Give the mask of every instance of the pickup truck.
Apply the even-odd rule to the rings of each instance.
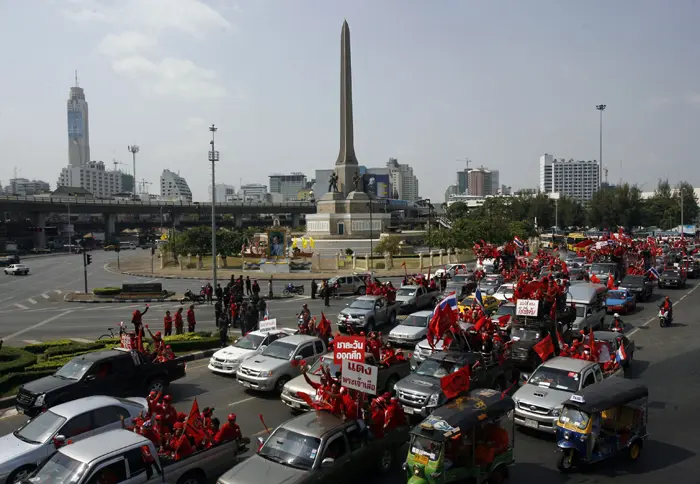
[[[99,351],[75,357],[52,375],[21,385],[16,396],[15,406],[17,411],[32,417],[53,406],[87,396],[95,395],[122,396],[147,395],[150,391],[165,392],[170,383],[184,377],[186,373],[186,362],[176,359],[161,363],[153,363],[147,356],[135,351],[115,349]]]
[[[501,391],[505,391],[514,378],[515,371],[509,362],[500,365],[491,362],[490,358],[486,359],[481,353],[473,352],[463,352],[450,350],[433,354],[423,361],[414,373],[406,377],[397,383],[394,388],[400,403],[407,415],[414,415],[424,418],[437,408],[445,404],[448,400],[441,389],[440,379],[467,365],[472,367],[470,388],[491,388]]]
[[[361,421],[346,420],[326,412],[310,412],[295,417],[276,428],[267,440],[259,439],[262,446],[257,453],[225,473],[218,479],[217,484],[249,484],[253,483],[278,484],[335,484],[343,482],[364,482],[380,473],[387,474],[395,468],[402,457],[400,453],[402,446],[409,440],[408,426],[399,427],[387,433],[382,439],[368,439],[367,429]]]
[[[439,295],[437,290],[431,290],[421,285],[402,285],[396,293],[396,300],[400,305],[398,311],[401,314],[407,314],[424,309],[433,308],[437,303]]]
[[[59,483],[88,484],[103,482],[115,482],[133,484],[206,484],[230,468],[232,459],[242,450],[241,444],[236,441],[228,441],[194,453],[185,458],[178,460],[160,457],[151,441],[137,433],[126,430],[114,430],[63,446],[38,469],[27,483],[38,484],[55,484]]]
[[[342,333],[349,333],[349,326],[356,333],[363,332],[368,333],[375,330],[379,326],[386,324],[393,326],[395,322],[400,303],[396,303],[390,304],[385,296],[362,296],[357,298],[338,314],[337,321],[338,330]]]
[[[517,390],[513,396],[516,405],[514,418],[515,424],[543,432],[552,434],[556,432],[556,423],[564,403],[576,392],[610,376],[623,376],[623,368],[611,374],[603,374],[599,363],[585,360],[557,356],[542,363],[529,377],[526,383]]]
[[[378,393],[391,392],[395,384],[410,373],[410,363],[408,360],[395,363],[389,366],[383,365],[379,366],[372,353],[365,353],[365,363],[369,365],[378,366],[377,387]],[[297,395],[300,391],[313,397],[315,391],[306,381],[302,374],[287,383],[284,387],[281,396],[282,401],[293,410],[310,410],[309,406],[301,399]],[[324,367],[333,377],[341,373],[341,366],[334,363],[332,354],[329,354],[318,360],[308,371],[307,375],[312,382],[319,383],[321,376],[321,368]]]

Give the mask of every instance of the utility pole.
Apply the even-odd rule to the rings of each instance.
[[[85,248],[83,248],[83,252],[84,272],[84,289],[86,294],[88,294],[87,269],[87,266],[91,264],[92,262],[92,256],[86,252]]]
[[[212,134],[212,138],[210,142],[211,146],[211,151],[209,151],[209,161],[211,162],[212,174],[212,207],[211,212],[212,246],[212,260],[213,288],[216,292],[217,284],[217,273],[216,258],[217,254],[216,237],[216,212],[215,169],[215,163],[219,161],[219,152],[215,150],[215,134],[218,129],[213,123],[209,128],[209,130]]]
[[[133,190],[133,194],[136,195],[137,193],[137,189],[136,166],[136,154],[140,151],[140,147],[137,145],[129,145],[128,147],[128,151],[132,153],[133,169],[133,181],[134,185]]]
[[[370,197],[369,204],[370,226],[370,259],[369,257],[370,265],[370,270],[374,269],[373,268],[373,212],[373,202],[371,198]]]
[[[596,109],[600,112],[599,133],[599,186],[600,184],[600,178],[602,174],[603,160],[603,112],[606,108],[608,106],[604,104],[596,105]]]

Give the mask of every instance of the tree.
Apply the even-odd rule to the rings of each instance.
[[[673,202],[678,212],[678,216],[676,219],[678,223],[689,224],[697,220],[698,214],[698,199],[692,186],[686,182],[681,182],[678,187],[673,196]],[[675,223],[671,223],[671,227],[675,226]],[[681,214],[681,205],[682,207],[682,217]]]
[[[167,243],[166,250],[171,251],[175,254],[198,254],[202,255],[211,254],[212,232],[210,226],[199,226],[175,234]],[[229,256],[239,253],[242,245],[248,239],[245,231],[235,229],[231,230],[222,228],[217,231],[217,252],[222,255]]]
[[[461,202],[455,202],[448,207],[446,213],[447,217],[451,220],[459,219],[468,217],[469,213],[469,209],[465,203]]]
[[[374,252],[378,254],[383,254],[388,253],[393,256],[401,253],[401,240],[398,236],[390,235],[381,238],[379,242],[374,248]]]

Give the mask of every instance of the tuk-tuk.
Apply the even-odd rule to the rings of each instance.
[[[508,396],[493,389],[476,389],[465,393],[444,406],[437,409],[420,424],[412,429],[408,454],[404,466],[409,484],[443,484],[468,481],[477,484],[487,482],[503,482],[508,476],[508,469],[514,462],[514,401]]]
[[[647,404],[648,390],[646,386],[636,381],[617,377],[611,377],[583,389],[572,395],[564,405],[556,425],[558,446],[562,453],[558,460],[557,466],[561,472],[571,472],[574,467],[594,463],[621,453],[625,453],[631,462],[637,460],[647,435]]]

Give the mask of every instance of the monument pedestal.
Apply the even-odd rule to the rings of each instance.
[[[390,218],[390,214],[376,211],[377,205],[376,201],[372,201],[373,210],[370,214],[370,199],[368,195],[362,192],[355,191],[348,194],[347,198],[343,197],[342,193],[330,192],[323,196],[317,203],[317,213],[306,215],[307,235],[317,240],[330,239],[370,239],[370,237],[378,239],[380,235],[386,228]]]
[[[264,261],[261,261],[260,268],[261,271],[266,274],[290,274],[290,260],[282,258],[278,260],[269,259]]]

